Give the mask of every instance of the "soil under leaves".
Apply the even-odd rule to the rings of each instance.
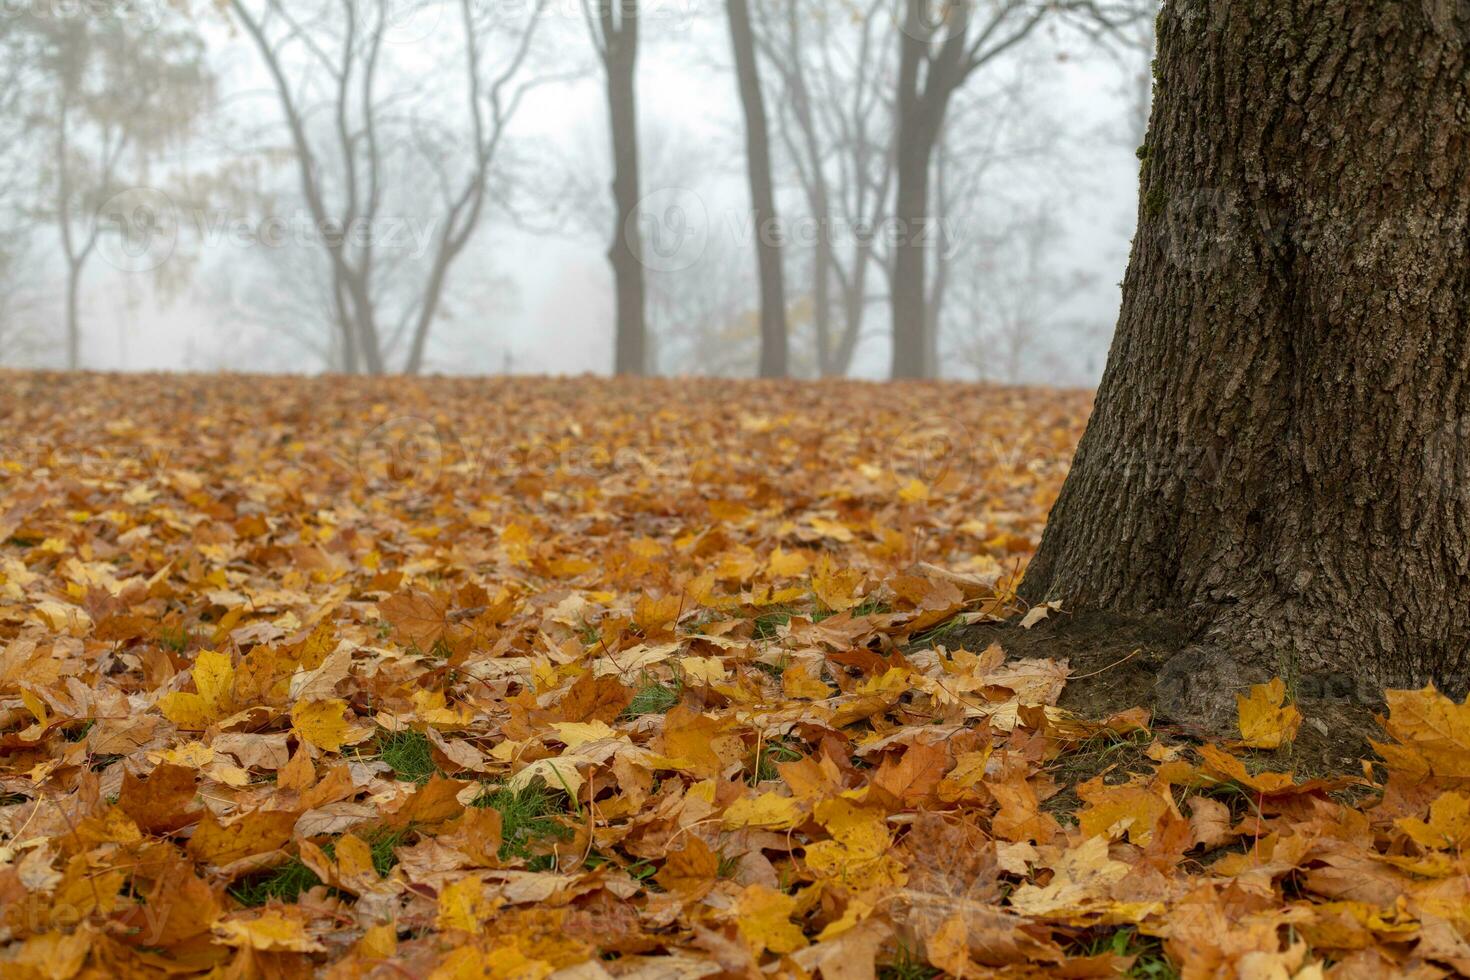
[[[0,402],[0,975],[64,980],[80,976],[358,977],[1040,976],[1438,976],[1470,972],[1470,710],[1430,691],[1389,693],[1381,730],[1365,705],[1293,703],[1289,683],[1242,692],[1244,740],[1210,743],[1184,723],[1149,718],[1153,671],[1187,639],[1168,627],[1024,610],[1012,593],[1057,493],[1090,404],[1087,394],[962,386],[574,380],[382,380],[3,375]]]

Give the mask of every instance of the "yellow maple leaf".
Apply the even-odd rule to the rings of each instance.
[[[739,932],[751,949],[758,954],[766,950],[777,953],[790,953],[807,945],[807,941],[800,928],[789,920],[799,904],[796,898],[759,884],[750,884],[740,893],[733,906]]]
[[[1431,804],[1429,821],[1425,822],[1414,818],[1401,818],[1395,822],[1412,840],[1424,847],[1439,850],[1458,850],[1470,842],[1470,796],[1446,791]]]
[[[737,800],[726,809],[722,819],[723,828],[730,830],[745,828],[786,829],[796,826],[803,818],[802,808],[795,799],[769,792],[753,798],[744,798]]]
[[[784,671],[781,678],[783,693],[789,698],[811,700],[825,700],[831,697],[834,692],[829,686],[811,673],[809,668],[799,664],[793,664]]]
[[[199,862],[223,865],[252,856],[272,852],[290,840],[297,817],[295,813],[287,811],[252,811],[226,825],[220,823],[214,815],[207,813],[187,845],[187,852]]]
[[[1133,843],[1146,846],[1151,839],[1159,820],[1171,809],[1169,797],[1163,792],[1138,784],[1108,786],[1099,777],[1077,787],[1077,795],[1089,805],[1077,815],[1079,825],[1086,837],[1105,835],[1111,839],[1119,839],[1126,834]]]
[[[76,975],[81,971],[90,951],[92,937],[87,932],[80,931],[68,935],[58,932],[49,932],[32,936],[7,950],[0,969],[7,975],[22,980],[65,980]]]
[[[338,699],[299,703],[293,707],[291,715],[293,728],[302,739],[319,749],[330,752],[339,752],[349,732],[349,726],[344,716],[348,706],[346,701]]]
[[[1237,695],[1239,723],[1243,745],[1253,748],[1273,750],[1293,741],[1302,722],[1301,714],[1294,704],[1286,704],[1286,689],[1283,680],[1278,677],[1266,684],[1252,686],[1249,696]]]
[[[623,735],[603,721],[594,720],[590,722],[553,722],[550,727],[555,731],[557,739],[565,744],[569,750],[574,750],[587,743],[609,739],[627,739]]]
[[[1049,862],[1055,873],[1048,885],[1023,884],[1010,895],[1010,905],[1025,915],[1035,916],[1083,913],[1113,903],[1110,887],[1128,874],[1128,865],[1110,858],[1107,838],[1100,836],[1088,838],[1079,846],[1057,848],[1057,855]]]
[[[1420,691],[1389,691],[1385,693],[1390,715],[1379,722],[1397,744],[1372,743],[1392,769],[1416,779],[1430,778],[1443,782],[1462,784],[1470,781],[1470,701],[1458,705],[1431,685]]]
[[[421,690],[413,691],[412,697],[415,713],[421,721],[443,730],[454,730],[466,727],[474,720],[474,709],[467,704],[460,704],[453,707],[449,706],[445,692],[441,690]]]
[[[397,953],[398,944],[396,923],[388,922],[368,928],[353,949],[356,954],[365,959],[389,959]]]
[[[429,975],[429,980],[542,980],[557,971],[553,965],[544,961],[527,957],[518,946],[511,944],[488,951],[472,946],[457,949],[446,955]]]
[[[563,790],[574,799],[584,780],[577,768],[577,764],[586,764],[588,760],[575,755],[570,750],[559,757],[536,760],[517,772],[506,784],[509,789],[516,792],[523,790],[539,777],[550,790]]]
[[[685,682],[699,686],[710,686],[727,680],[727,670],[718,657],[681,657],[679,663],[681,672]]]
[[[904,483],[900,488],[898,495],[901,500],[906,503],[917,503],[925,501],[929,498],[930,491],[928,486],[920,480],[912,478]]]
[[[439,930],[478,933],[481,924],[493,909],[485,893],[483,883],[478,877],[466,877],[443,888],[439,893],[436,926]]]
[[[962,913],[954,913],[947,917],[933,935],[925,941],[928,961],[956,977],[963,977],[973,972],[974,968],[970,957],[969,928]]]
[[[814,816],[832,834],[832,839],[808,845],[805,852],[807,866],[819,876],[838,880],[857,892],[902,883],[905,879],[903,867],[891,854],[891,838],[884,821],[883,813],[842,797],[835,797],[824,801],[815,808]]]
[[[856,594],[863,581],[863,573],[856,569],[840,569],[830,556],[824,554],[818,559],[812,574],[812,589],[819,600],[829,609],[835,612],[850,610],[860,604],[861,598]]]
[[[360,837],[353,834],[346,834],[337,840],[334,855],[339,875],[345,880],[364,879],[370,874],[376,879],[375,866],[371,846]]]
[[[41,600],[33,604],[33,610],[38,619],[51,631],[77,637],[85,637],[93,630],[93,622],[89,614],[83,609],[77,606],[52,600]]]
[[[794,577],[804,574],[809,567],[810,563],[805,553],[798,551],[787,551],[778,547],[772,551],[768,561],[768,567],[771,575],[779,577]]]
[[[304,924],[300,919],[289,917],[282,912],[272,910],[252,919],[235,919],[220,923],[215,930],[220,942],[225,945],[250,948],[259,951],[288,952],[319,952],[326,949],[321,943],[306,933]]]
[[[230,655],[206,650],[199,653],[195,661],[192,676],[197,693],[172,692],[159,699],[158,706],[163,715],[181,729],[200,732],[225,716],[234,682],[235,670]]]

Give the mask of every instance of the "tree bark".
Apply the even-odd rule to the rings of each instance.
[[[616,300],[615,373],[621,375],[643,375],[647,372],[646,297],[639,216],[640,184],[635,76],[639,26],[635,0],[600,0],[614,173],[612,188],[616,213],[613,237],[608,254],[614,275]],[[614,25],[612,7],[622,12],[620,21]]]
[[[761,341],[758,370],[760,378],[782,378],[788,375],[788,343],[781,232],[774,196],[766,115],[747,0],[727,0],[726,5],[739,91],[746,127],[746,156],[755,230],[755,238],[761,297],[760,320]]]
[[[1159,88],[1144,156],[1140,213],[1118,327],[1094,412],[1021,593],[1031,601],[1062,599],[1072,608],[1166,615],[1188,621],[1198,642],[1175,657],[1160,679],[1160,703],[1175,717],[1200,710],[1215,718],[1232,707],[1231,690],[1261,675],[1285,674],[1358,695],[1431,681],[1463,694],[1470,660],[1470,291],[1470,69],[1467,5],[1403,0],[1169,0],[1159,23]]]

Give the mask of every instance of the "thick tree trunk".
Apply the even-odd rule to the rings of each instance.
[[[1032,601],[1061,599],[1069,606],[1186,618],[1199,641],[1166,668],[1159,694],[1168,714],[1226,711],[1232,687],[1266,674],[1293,674],[1316,690],[1365,692],[1432,681],[1463,694],[1470,657],[1470,118],[1467,6],[1409,0],[1169,0],[1160,21],[1159,89],[1144,161],[1140,214],[1119,323],[1094,414],[1021,592]]]
[[[614,274],[616,299],[615,372],[620,375],[641,375],[647,372],[646,301],[641,229],[638,225],[640,186],[635,76],[639,24],[636,7],[630,0],[618,4],[623,16],[617,30],[605,35],[605,59],[614,173],[612,188],[617,219],[608,255]]]
[[[758,371],[761,378],[782,378],[788,374],[788,344],[781,234],[775,205],[767,124],[747,0],[727,0],[726,5],[739,90],[746,126],[747,167],[751,193],[761,297],[760,322],[761,340]]]

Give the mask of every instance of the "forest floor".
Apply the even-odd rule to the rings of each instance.
[[[1147,712],[1153,671],[1180,639],[1165,628],[1145,641],[1064,609],[1026,609],[1014,596],[1091,407],[1088,393],[927,384],[65,376],[0,373],[0,975],[7,977],[823,977],[1437,977],[1470,972],[1470,710],[1431,691],[1388,693],[1384,712],[1296,703],[1289,678],[1239,692],[1239,737],[1212,740]]]

